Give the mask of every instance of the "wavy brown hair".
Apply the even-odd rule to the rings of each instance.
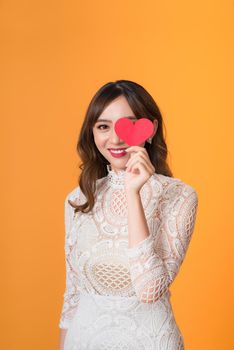
[[[163,127],[165,128],[160,110],[153,98],[142,86],[132,81],[126,80],[119,80],[107,83],[100,88],[93,97],[87,109],[84,121],[82,126],[77,144],[77,151],[82,162],[79,168],[82,170],[78,180],[80,188],[88,202],[79,205],[69,200],[69,203],[75,208],[74,212],[80,212],[87,213],[92,210],[95,203],[96,181],[98,179],[107,176],[108,172],[107,167],[108,162],[99,151],[95,144],[93,134],[93,128],[98,118],[105,108],[115,99],[121,95],[125,96],[129,104],[137,119],[139,119],[143,116],[153,121],[157,119],[158,123],[157,130],[152,140],[152,143],[145,142],[145,147],[148,153],[150,159],[156,170],[156,173],[172,177],[173,175],[166,160],[168,152],[163,133]]]

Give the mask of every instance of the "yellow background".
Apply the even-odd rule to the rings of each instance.
[[[233,206],[233,126],[234,122],[233,89],[234,4],[232,0],[163,1],[106,1],[23,1],[3,0],[0,5],[1,67],[1,146],[2,174],[1,291],[1,329],[0,348],[6,350],[50,350],[58,348],[59,321],[65,282],[64,245],[64,200],[67,193],[77,186],[77,178],[79,173],[76,143],[87,105],[94,94],[104,83],[120,79],[128,79],[140,83],[151,93],[161,108],[167,131],[166,138],[170,153],[169,162],[175,176],[195,187],[199,196],[199,207],[195,230],[187,256],[178,276],[171,287],[172,301],[176,319],[184,337],[186,350],[234,349],[233,330],[233,276],[232,272],[234,235]]]

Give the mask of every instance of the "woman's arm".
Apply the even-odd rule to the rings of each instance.
[[[145,239],[149,237],[149,231],[146,219],[139,192],[132,191],[128,191],[127,190],[126,195],[128,206],[128,221],[129,243],[129,248],[130,248],[136,245],[140,242]]]
[[[150,234],[142,205],[140,196],[136,194],[127,192],[128,210],[128,221],[129,247],[127,251],[129,259],[131,277],[133,286],[140,301],[147,303],[156,302],[168,289],[175,278],[184,259],[193,231],[195,222],[198,199],[196,191],[189,185],[182,183],[175,183],[170,193],[167,193],[166,198],[157,209],[160,213],[161,225],[156,229],[159,231]],[[157,236],[157,246],[155,242],[154,236]]]
[[[64,342],[67,331],[67,329],[60,329],[60,333],[59,346],[59,350],[63,350],[64,348]]]
[[[64,209],[65,217],[64,215],[65,223],[65,241],[64,245],[65,259],[66,279],[66,283],[63,298],[63,303],[60,317],[59,326],[60,330],[59,349],[63,350],[65,335],[66,337],[67,330],[72,320],[77,308],[79,301],[79,281],[77,275],[72,267],[72,253],[74,245],[71,232],[73,223],[73,209],[68,202],[68,198],[74,200],[73,197],[77,197],[79,189],[67,195],[65,201],[64,205]]]

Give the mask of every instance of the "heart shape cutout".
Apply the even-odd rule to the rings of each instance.
[[[135,124],[129,119],[125,117],[118,119],[115,124],[115,130],[116,134],[130,146],[138,145],[144,142],[145,141],[153,134],[154,130],[154,125],[149,119],[145,118],[141,118],[136,121]]]

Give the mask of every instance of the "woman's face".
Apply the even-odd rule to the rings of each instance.
[[[107,160],[111,165],[111,169],[117,172],[119,170],[126,170],[125,165],[131,155],[124,152],[117,154],[111,153],[110,149],[114,150],[120,148],[125,148],[130,147],[124,141],[119,138],[114,129],[115,123],[119,118],[123,117],[127,117],[133,121],[137,120],[125,97],[121,95],[109,104],[105,110],[101,114],[93,127],[93,131],[94,139],[96,146],[100,152]],[[144,146],[145,142],[144,142],[138,146]]]

